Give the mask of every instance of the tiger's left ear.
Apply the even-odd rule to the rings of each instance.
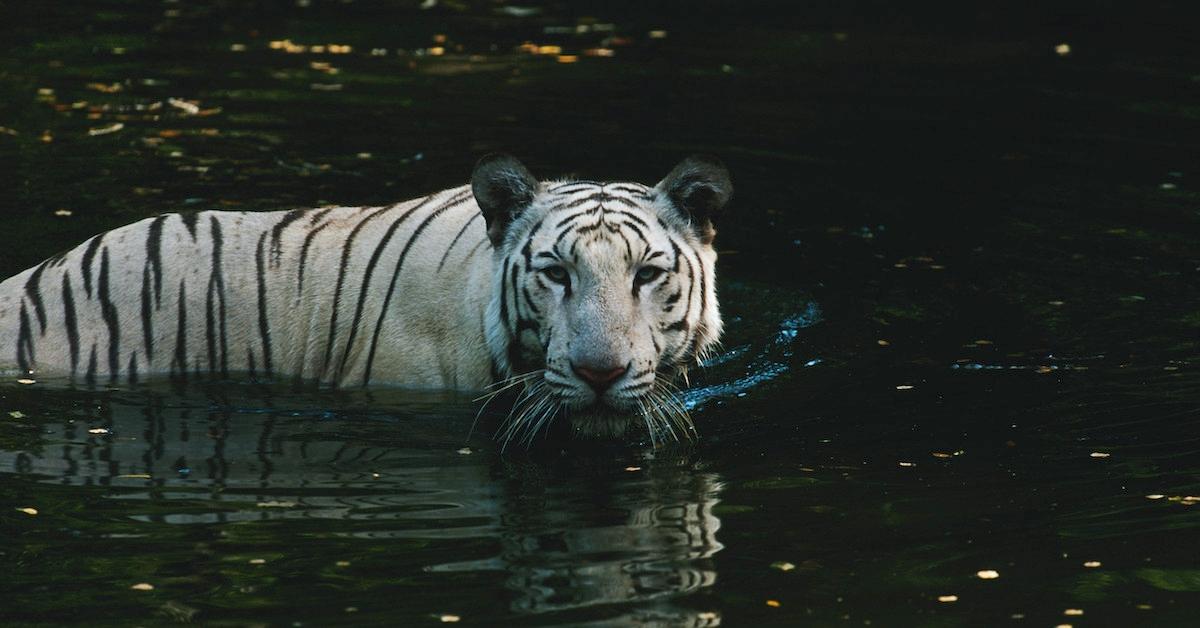
[[[520,161],[508,154],[489,154],[481,159],[475,167],[472,178],[472,191],[485,219],[490,239],[497,248],[501,245],[508,227],[516,216],[533,202],[540,188],[540,184]]]
[[[733,190],[728,171],[722,162],[715,157],[707,155],[692,155],[683,160],[654,188],[656,192],[666,196],[671,202],[692,225],[705,243],[710,243],[715,232],[712,227],[712,221],[721,211],[732,196]]]

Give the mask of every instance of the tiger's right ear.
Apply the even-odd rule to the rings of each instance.
[[[472,191],[486,221],[489,237],[495,246],[499,247],[509,226],[515,217],[532,203],[540,188],[540,184],[520,161],[508,154],[489,154],[481,159],[475,167],[472,178]]]

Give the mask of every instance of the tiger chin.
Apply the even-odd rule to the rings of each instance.
[[[385,385],[426,389],[485,390],[485,398],[515,391],[517,400],[495,434],[500,442],[529,444],[556,423],[578,436],[608,438],[643,429],[653,441],[692,439],[695,432],[674,382],[716,345],[722,329],[715,279],[714,220],[733,194],[728,172],[715,157],[689,156],[656,185],[578,180],[539,181],[513,156],[491,155],[478,162],[469,185],[381,207],[327,207],[274,212],[212,211],[162,214],[100,234],[0,283],[0,372],[19,378],[58,378],[86,386],[136,383],[145,378],[295,380],[342,388]]]

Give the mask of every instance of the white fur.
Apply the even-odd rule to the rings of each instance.
[[[619,362],[655,381],[684,370],[716,342],[722,327],[715,286],[715,250],[659,189],[632,184],[585,185],[559,181],[540,184],[532,204],[509,224],[499,251],[495,251],[469,186],[382,208],[342,207],[294,213],[203,212],[194,218],[194,236],[180,214],[148,219],[99,235],[99,247],[90,242],[0,283],[0,369],[22,376],[67,375],[86,382],[89,370],[96,383],[124,381],[135,365],[138,375],[209,376],[253,372],[266,376],[265,354],[271,352],[270,376],[313,380],[338,386],[385,384],[413,387],[469,390],[485,388],[498,375],[507,377],[547,368],[542,385],[555,387],[553,408],[580,408],[602,399],[614,408],[635,411],[646,399],[630,376],[599,396],[571,373],[580,360]],[[604,224],[582,239],[571,272],[575,285],[571,298],[525,271],[522,249],[537,224],[544,226],[529,244],[542,251],[554,241],[556,230],[546,225],[579,210],[591,210],[588,220],[628,221],[612,211],[635,216],[645,237],[630,249]],[[646,254],[680,248],[680,270],[634,297],[633,278]],[[500,316],[505,307],[531,312],[527,301],[516,303],[501,271],[515,260],[523,266],[519,286],[539,307],[539,330],[517,330],[514,316]],[[69,281],[78,333],[77,356],[72,364],[64,281]],[[161,265],[153,264],[149,254],[155,224],[160,230]],[[220,230],[220,273],[214,266],[216,224]],[[673,290],[682,294],[671,312],[665,299]],[[84,288],[84,268],[91,269],[91,295]],[[181,307],[187,312],[184,334],[178,334]],[[105,258],[107,304],[100,293]],[[37,315],[39,302],[46,321],[44,330]],[[177,363],[180,352],[187,354],[184,369]],[[115,350],[117,369],[110,368],[111,350]],[[22,335],[22,309],[29,333]]]

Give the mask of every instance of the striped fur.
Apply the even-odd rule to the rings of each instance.
[[[539,416],[601,402],[634,415],[653,387],[694,363],[719,338],[721,323],[715,289],[710,223],[698,229],[667,190],[637,184],[566,181],[540,183],[520,209],[499,223],[480,208],[478,172],[475,184],[384,207],[343,207],[277,212],[207,212],[161,215],[107,232],[0,283],[0,370],[20,376],[65,376],[83,384],[117,384],[148,377],[298,379],[345,387],[381,384],[478,391],[501,378],[540,376],[538,383],[551,393]],[[594,354],[628,361],[629,371],[604,399],[589,394],[569,363],[583,345]],[[570,287],[548,281],[543,270],[550,263],[569,268],[574,281]],[[634,277],[647,264],[663,269],[661,275],[642,286]]]

